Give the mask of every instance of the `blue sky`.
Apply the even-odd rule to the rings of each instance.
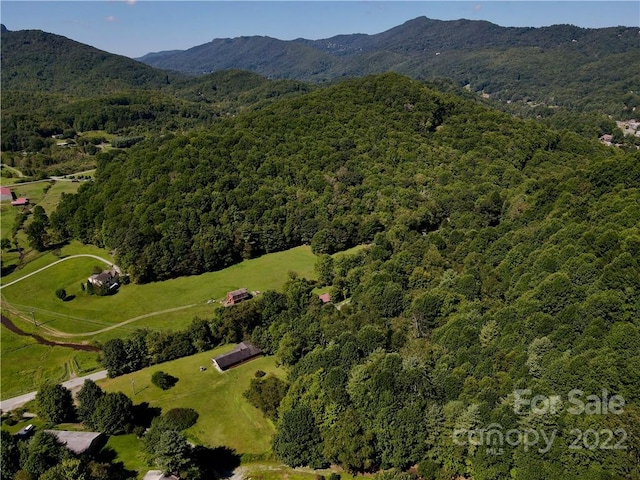
[[[79,1],[2,1],[0,5],[0,19],[9,30],[37,29],[61,35],[112,53],[135,57],[154,51],[189,48],[219,38],[256,35],[264,35],[286,40],[302,37],[310,39],[327,38],[337,34],[360,33],[372,34],[381,32],[419,16],[443,20],[464,18],[487,20],[502,26],[544,26],[563,23],[592,28],[623,25],[635,27],[640,25],[640,1],[481,1],[282,1],[161,1],[139,0]]]

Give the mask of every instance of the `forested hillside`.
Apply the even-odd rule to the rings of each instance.
[[[234,114],[243,109],[260,107],[281,97],[303,93],[312,88],[299,82],[286,80],[270,81],[258,74],[239,71],[226,71],[194,78],[173,72],[160,71],[126,57],[111,54],[57,35],[34,30],[13,32],[2,29],[2,120],[1,143],[3,162],[18,169],[29,176],[56,175],[73,172],[81,166],[88,168],[95,163],[93,156],[99,149],[94,147],[113,135],[133,138],[166,131],[181,131],[213,124],[218,118]],[[68,141],[60,149],[53,135]],[[82,139],[82,132],[95,132]]]
[[[268,292],[263,298],[221,311],[207,322],[217,338],[236,342],[244,335],[289,367],[288,389],[278,409],[274,453],[287,464],[319,466],[334,462],[352,471],[405,470],[415,465],[423,478],[526,479],[640,479],[640,266],[640,154],[607,148],[566,131],[555,131],[435,90],[395,73],[348,81],[229,118],[205,130],[144,141],[129,150],[100,155],[96,182],[65,198],[50,223],[61,238],[76,238],[115,249],[118,263],[141,282],[203,272],[260,254],[308,242],[321,257],[317,266],[321,284],[331,285],[332,302],[351,301],[340,309],[321,304],[305,279],[292,278],[282,293]],[[601,402],[616,395],[624,399],[623,412],[605,413]],[[363,243],[369,247],[335,260],[325,254]],[[530,403],[535,395],[563,399],[563,404]],[[577,412],[566,407],[590,399],[592,406]]]
[[[442,21],[419,17],[387,31],[373,35],[341,35],[327,39],[283,41],[267,37],[243,37],[231,39],[217,39],[184,51],[158,52],[144,56],[139,60],[156,67],[196,74],[231,68],[251,70],[276,78],[292,78],[316,82],[393,71],[424,80],[447,78],[476,92],[488,94],[501,101],[529,105],[538,104],[553,108],[560,106],[575,111],[603,112],[620,117],[633,118],[633,108],[640,105],[638,70],[640,59],[637,28],[622,27],[595,29],[584,29],[569,25],[534,28],[501,27],[490,22],[465,20]]]

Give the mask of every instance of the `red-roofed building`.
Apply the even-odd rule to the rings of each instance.
[[[12,207],[13,206],[25,206],[29,204],[29,202],[28,198],[24,197],[21,197],[11,202]]]
[[[246,288],[240,288],[242,289],[235,290],[228,293],[224,302],[224,305],[227,306],[234,305],[241,302],[252,298],[251,294],[248,292]]]
[[[323,303],[324,304],[329,303],[331,302],[330,295],[329,293],[325,293],[321,295],[318,296]]]
[[[15,197],[13,193],[10,188],[6,187],[0,187],[0,201],[13,201]]]

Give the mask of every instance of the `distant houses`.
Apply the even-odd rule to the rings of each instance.
[[[225,307],[228,306],[235,305],[241,302],[252,298],[252,295],[248,292],[246,288],[240,288],[240,289],[228,292],[226,297],[223,303]]]
[[[262,354],[262,351],[257,347],[244,341],[236,346],[233,350],[225,354],[212,358],[213,365],[215,366],[218,371],[223,372],[232,367],[238,365]]]

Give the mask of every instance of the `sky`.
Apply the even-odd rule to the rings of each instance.
[[[526,26],[537,27],[558,24],[570,24],[587,28],[618,26],[640,27],[640,1],[554,1],[548,0],[526,1],[364,1],[360,0],[342,1],[271,1],[267,0],[251,1],[238,0],[216,1],[111,0],[79,1],[8,1],[0,0],[0,20],[10,30],[36,29],[64,36],[109,52],[136,58],[150,52],[189,48],[219,38],[260,35],[286,40],[298,38],[319,39],[341,34],[360,33],[373,34],[382,32],[419,16],[442,20],[468,19],[489,21],[502,26]]]

